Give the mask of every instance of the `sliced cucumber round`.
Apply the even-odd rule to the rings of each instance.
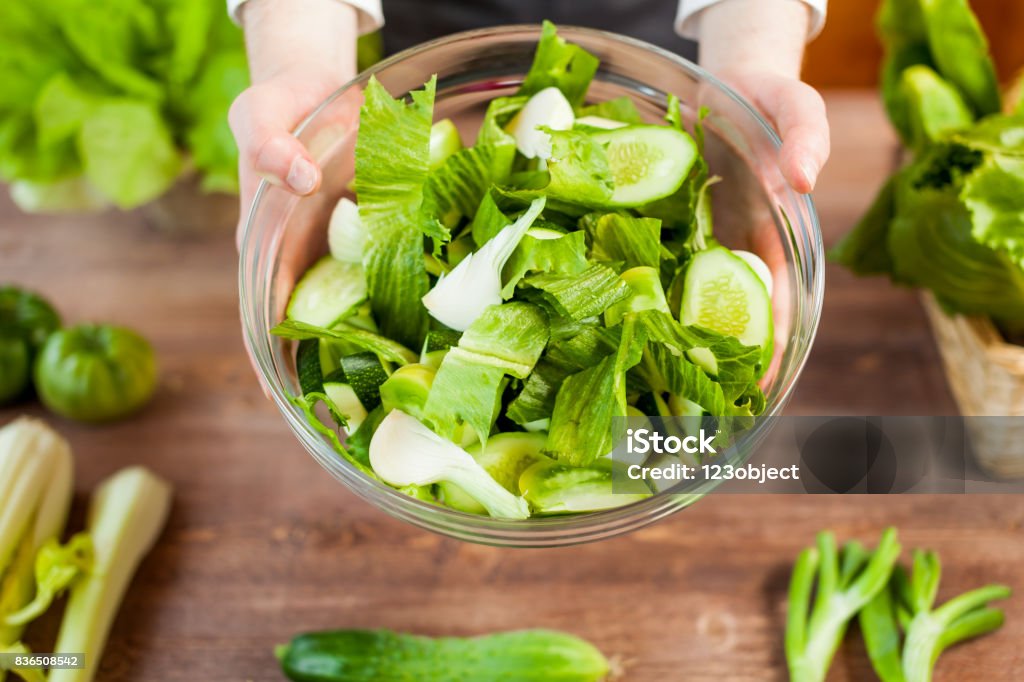
[[[765,359],[770,358],[773,340],[773,320],[770,298],[764,283],[747,262],[724,247],[719,246],[695,253],[686,271],[679,321],[686,325],[698,325],[719,333],[737,338],[743,344],[763,348]]]
[[[311,267],[296,285],[287,309],[287,315],[290,319],[321,327],[330,327],[354,311],[367,297],[367,284],[362,266],[337,260],[330,256],[326,256]]]
[[[614,183],[614,191],[610,203],[616,206],[631,207],[640,206],[671,195],[682,185],[698,156],[697,144],[687,133],[668,126],[646,125],[634,125],[621,128],[593,133],[593,138],[604,145]]]

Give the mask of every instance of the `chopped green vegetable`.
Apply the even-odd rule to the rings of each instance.
[[[177,181],[186,167],[198,170],[203,191],[237,192],[238,152],[226,119],[229,105],[249,83],[242,35],[226,14],[205,0],[151,3],[142,0],[102,3],[62,0],[47,3],[11,2],[0,13],[0,41],[7,73],[0,112],[0,178],[12,184],[12,195],[24,210],[88,210],[112,204],[129,209],[158,197]]]
[[[288,317],[293,320],[320,327],[331,327],[356,312],[358,308],[366,299],[367,293],[366,280],[361,265],[341,261],[331,256],[325,256],[310,268],[296,285],[287,310]]]
[[[61,534],[71,500],[73,463],[70,449],[66,441],[40,421],[22,417],[0,428],[0,645],[14,643],[20,638],[24,621],[10,622],[9,617],[28,606],[33,599],[36,553]]]
[[[929,289],[948,312],[989,316],[1006,329],[1016,328],[1024,317],[1024,248],[1017,244],[1024,204],[1018,185],[1024,186],[1024,165],[1018,161],[1024,121],[1018,114],[1001,114],[999,91],[985,38],[966,0],[885,0],[879,13],[878,27],[886,52],[881,91],[892,123],[906,144],[915,151],[913,159],[884,185],[877,199],[854,230],[829,255],[858,274],[887,274],[894,282]]]
[[[293,292],[288,318],[270,331],[296,341],[296,371],[302,394],[290,399],[345,460],[363,472],[419,500],[465,512],[518,520],[533,514],[579,513],[629,504],[653,494],[644,486],[635,491],[611,491],[611,467],[604,460],[620,437],[615,416],[638,415],[642,407],[658,415],[716,419],[723,442],[752,423],[768,404],[758,382],[772,359],[771,271],[754,253],[728,251],[714,240],[709,189],[715,182],[703,157],[703,108],[687,134],[680,99],[668,96],[664,125],[644,122],[651,104],[627,98],[587,102],[587,93],[599,61],[580,47],[564,42],[546,22],[534,61],[518,93],[488,102],[474,145],[449,119],[434,122],[435,83],[396,99],[373,78],[367,83],[356,148],[356,202],[341,199],[327,227],[331,254],[310,270]],[[532,466],[529,504],[519,496],[520,473]],[[361,381],[347,364],[357,355],[373,366]],[[988,234],[1012,248],[994,223]],[[530,447],[490,448],[522,439]],[[989,131],[986,145],[1006,132]]]
[[[289,644],[278,648],[277,654],[286,677],[296,682],[404,682],[410,680],[430,680],[434,682],[450,682],[496,680],[514,680],[518,682],[599,682],[609,673],[609,664],[602,654],[589,643],[568,634],[549,630],[529,630],[501,633],[471,638],[430,638],[381,630],[336,630],[298,635]]]
[[[93,494],[88,514],[86,529],[92,543],[94,559],[90,570],[72,585],[54,649],[55,655],[88,652],[82,669],[51,669],[49,682],[90,682],[97,671],[109,632],[122,599],[139,564],[152,547],[164,527],[171,501],[171,487],[143,467],[131,467],[118,472],[102,482]]]
[[[384,335],[410,347],[419,347],[427,330],[428,316],[420,300],[427,292],[429,284],[423,258],[423,218],[420,209],[429,170],[429,141],[436,80],[431,80],[423,90],[412,93],[412,104],[393,99],[375,77],[367,83],[360,115],[360,125],[356,148],[356,190],[359,203],[359,215],[368,235],[363,261],[373,313]]]
[[[941,571],[938,555],[934,552],[917,550],[913,556],[913,566],[909,579],[899,567],[889,587],[882,591],[860,612],[860,624],[872,665],[883,682],[930,682],[936,661],[945,649],[964,640],[980,636],[999,628],[1004,621],[1003,611],[988,606],[989,602],[1010,597],[1009,587],[991,585],[965,593],[936,608],[935,603]],[[900,624],[904,625],[906,633],[901,652]]]
[[[839,552],[834,536],[828,532],[819,533],[816,547],[803,550],[793,569],[789,593],[789,608],[785,640],[786,656],[792,682],[824,682],[833,657],[840,644],[850,620],[886,587],[900,552],[895,530],[890,528],[883,535],[874,553],[866,552],[858,543],[849,543]]]
[[[401,487],[413,485],[420,486],[446,481],[456,484],[485,508],[494,518],[523,519],[530,515],[525,501],[509,492],[499,484],[464,450],[450,441],[439,436],[417,420],[399,410],[393,410],[379,423],[370,445],[370,461],[374,471],[386,482]]]
[[[531,205],[529,210],[513,223],[497,234],[478,251],[468,256],[446,276],[442,276],[437,283],[423,298],[422,305],[437,320],[458,331],[464,331],[478,319],[489,306],[501,303],[501,272],[514,250],[544,207],[544,199],[537,199]]]

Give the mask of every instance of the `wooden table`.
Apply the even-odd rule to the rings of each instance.
[[[172,240],[144,226],[137,216],[110,214],[84,218],[26,217],[3,199],[0,211],[0,278],[36,288],[55,300],[70,321],[101,320],[132,324],[154,341],[162,364],[162,385],[153,404],[136,419],[98,429],[47,417],[73,441],[77,467],[74,527],[80,526],[88,490],[118,467],[141,462],[174,482],[177,496],[169,526],[128,593],[103,660],[101,680],[169,681],[280,680],[271,648],[301,630],[336,627],[386,627],[432,634],[472,634],[526,627],[562,628],[583,635],[623,663],[630,682],[681,680],[785,680],[782,640],[785,591],[791,559],[824,527],[873,543],[885,525],[899,525],[905,545],[935,547],[947,562],[942,597],[995,580],[1024,591],[1024,499],[1013,497],[939,497],[713,496],[671,519],[614,541],[560,550],[500,550],[451,541],[400,523],[360,501],[326,475],[298,445],[273,406],[265,400],[243,354],[237,319],[236,262],[231,234],[192,240]],[[831,266],[819,337],[789,411],[795,414],[949,414],[955,412],[917,296],[880,280],[858,280]],[[828,244],[848,230],[886,174],[893,141],[873,96],[837,92],[828,98],[834,131],[833,156],[816,196]],[[1024,606],[1019,596],[1008,603],[1008,623],[999,633],[951,652],[941,660],[939,682],[1024,680]],[[872,680],[858,637],[850,637],[834,666],[835,680]],[[44,652],[51,643],[58,619],[51,613],[31,631],[31,644]],[[18,411],[0,411],[0,423]]]

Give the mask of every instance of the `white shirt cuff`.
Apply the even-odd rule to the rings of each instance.
[[[676,32],[682,37],[699,41],[701,12],[710,6],[723,0],[680,0],[675,25]],[[803,2],[809,6],[812,11],[812,15],[807,40],[809,41],[816,37],[824,27],[827,10],[827,0],[796,0]]]
[[[381,0],[337,0],[353,7],[357,11],[358,19],[357,31],[360,36],[376,31],[384,25],[384,21]],[[227,7],[229,15],[235,23],[241,25],[241,9],[247,0],[227,0]]]

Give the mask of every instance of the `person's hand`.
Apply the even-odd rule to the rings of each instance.
[[[322,184],[323,175],[314,155],[291,132],[333,92],[355,76],[356,66],[357,15],[352,7],[336,0],[249,0],[242,7],[242,22],[245,32],[252,85],[237,97],[229,113],[229,121],[239,149],[240,213],[236,241],[241,246],[244,227],[261,178],[297,195],[315,194]],[[334,117],[322,117],[321,125],[353,128],[358,110],[357,106],[333,107]],[[248,339],[243,330],[243,338],[249,359],[267,397],[270,393],[255,360]],[[282,268],[296,270],[300,253],[282,255]],[[301,249],[304,240],[292,239],[291,243]]]
[[[231,107],[229,121],[239,147],[240,227],[244,222],[260,180],[264,179],[299,195],[307,195],[316,191],[322,180],[320,167],[310,153],[290,132],[323,100],[354,74],[313,70],[287,70],[256,83],[240,94]]]
[[[745,97],[768,118],[783,140],[779,161],[783,175],[792,188],[802,194],[812,190],[830,152],[829,128],[824,101],[818,92],[800,80],[799,74],[809,26],[810,10],[804,3],[791,0],[732,0],[712,5],[701,14],[700,45],[702,65]]]
[[[243,227],[260,180],[264,179],[299,195],[314,194],[322,180],[321,171],[314,157],[290,132],[331,93],[354,77],[356,69],[357,16],[353,7],[335,0],[250,0],[242,6],[242,20],[245,31],[252,85],[238,96],[229,113],[229,121],[239,149],[240,217],[237,238],[240,245]]]
[[[720,72],[719,76],[747,99],[767,117],[781,137],[783,144],[779,158],[779,165],[786,180],[793,189],[801,193],[808,193],[813,190],[818,176],[830,153],[829,127],[824,100],[816,90],[798,79],[776,73],[744,70],[735,72]]]

